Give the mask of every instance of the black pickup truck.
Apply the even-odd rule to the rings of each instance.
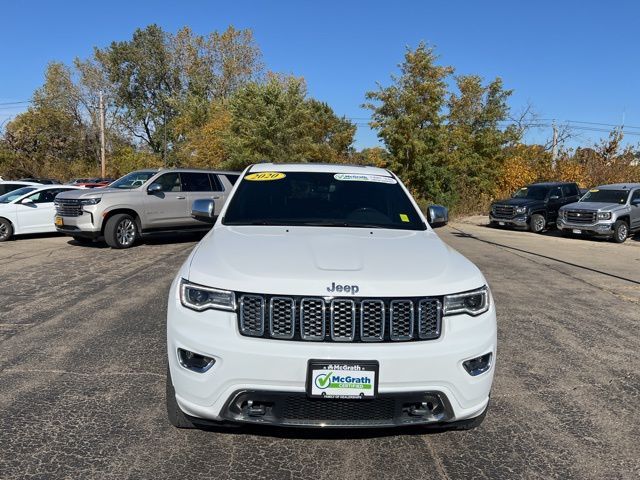
[[[532,184],[521,188],[509,199],[496,201],[491,205],[490,226],[508,226],[525,229],[538,233],[542,232],[549,224],[555,224],[560,207],[570,203],[577,202],[581,196],[577,183],[563,182],[545,182]]]

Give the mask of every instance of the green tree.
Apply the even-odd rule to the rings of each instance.
[[[501,79],[496,79],[485,86],[480,77],[472,75],[454,78],[458,92],[450,92],[448,86],[454,72],[453,67],[438,65],[434,49],[421,42],[415,50],[407,49],[399,76],[392,76],[392,84],[367,93],[365,107],[372,111],[371,125],[385,145],[391,158],[391,166],[408,185],[411,190],[421,198],[454,206],[460,191],[472,196],[489,192],[491,181],[496,179],[503,161],[502,149],[518,139],[518,131],[513,128],[502,128],[501,123],[508,119],[509,109],[506,102],[511,92],[504,89]]]
[[[240,169],[252,163],[263,161],[281,162],[336,161],[345,158],[350,154],[355,128],[348,120],[339,117],[325,104],[306,98],[306,87],[303,79],[270,75],[265,83],[250,83],[236,93],[231,99],[229,105],[231,117],[228,132],[225,138],[224,147],[228,155],[227,168]]]

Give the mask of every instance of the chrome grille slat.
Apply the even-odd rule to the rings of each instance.
[[[515,207],[507,205],[493,205],[493,214],[495,217],[506,218],[512,218],[515,214]]]
[[[346,342],[353,341],[355,337],[355,327],[356,319],[355,302],[350,299],[333,299],[330,304],[331,320],[331,338],[335,341]]]
[[[361,340],[365,342],[384,341],[385,325],[385,303],[381,300],[363,300],[360,305],[360,332]]]
[[[240,300],[240,329],[243,334],[249,336],[262,336],[264,333],[264,306],[265,302],[264,297],[257,295],[243,295]]]
[[[324,340],[325,336],[325,312],[326,308],[325,301],[321,298],[303,298],[300,303],[300,326],[301,336],[303,340],[318,341]]]
[[[274,338],[289,339],[293,338],[295,334],[295,301],[289,297],[272,297],[270,301],[269,317],[270,321],[270,335]]]
[[[412,300],[393,300],[390,304],[390,336],[393,341],[409,340],[413,337],[414,323],[414,306]]]
[[[438,338],[440,335],[441,317],[442,305],[440,301],[432,299],[424,299],[419,301],[418,316],[419,338],[422,339],[431,339]]]
[[[238,318],[240,333],[246,336],[285,340],[337,342],[390,342],[438,339],[441,334],[442,312],[442,299],[429,297],[403,298],[303,297],[236,293],[239,300],[239,312]]]
[[[597,212],[593,211],[575,210],[565,210],[565,218],[567,222],[577,224],[592,224],[596,223],[597,219]]]
[[[73,199],[55,199],[54,203],[57,215],[65,217],[76,217],[82,215],[82,207],[79,200]]]

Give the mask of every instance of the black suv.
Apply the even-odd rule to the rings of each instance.
[[[570,203],[577,202],[581,196],[577,183],[561,182],[545,182],[532,184],[519,189],[510,199],[496,201],[491,205],[490,220],[490,226],[509,226],[527,229],[537,233],[542,232],[548,225],[556,222],[559,208]]]

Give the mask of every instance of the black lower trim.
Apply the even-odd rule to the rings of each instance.
[[[82,230],[77,227],[70,226],[66,226],[63,228],[56,227],[56,230],[60,233],[76,237],[79,237],[91,239],[97,239],[102,236],[101,232],[86,231]]]
[[[213,226],[207,224],[205,227],[201,226],[192,226],[177,228],[160,228],[143,230],[140,234],[144,237],[149,236],[162,235],[173,234],[196,233],[208,232]]]
[[[304,393],[257,391],[239,391],[230,397],[221,414],[226,422],[297,427],[359,428],[398,427],[403,426],[445,424],[453,418],[453,411],[449,401],[443,393],[434,391],[406,393],[380,394],[375,399],[311,399]]]

